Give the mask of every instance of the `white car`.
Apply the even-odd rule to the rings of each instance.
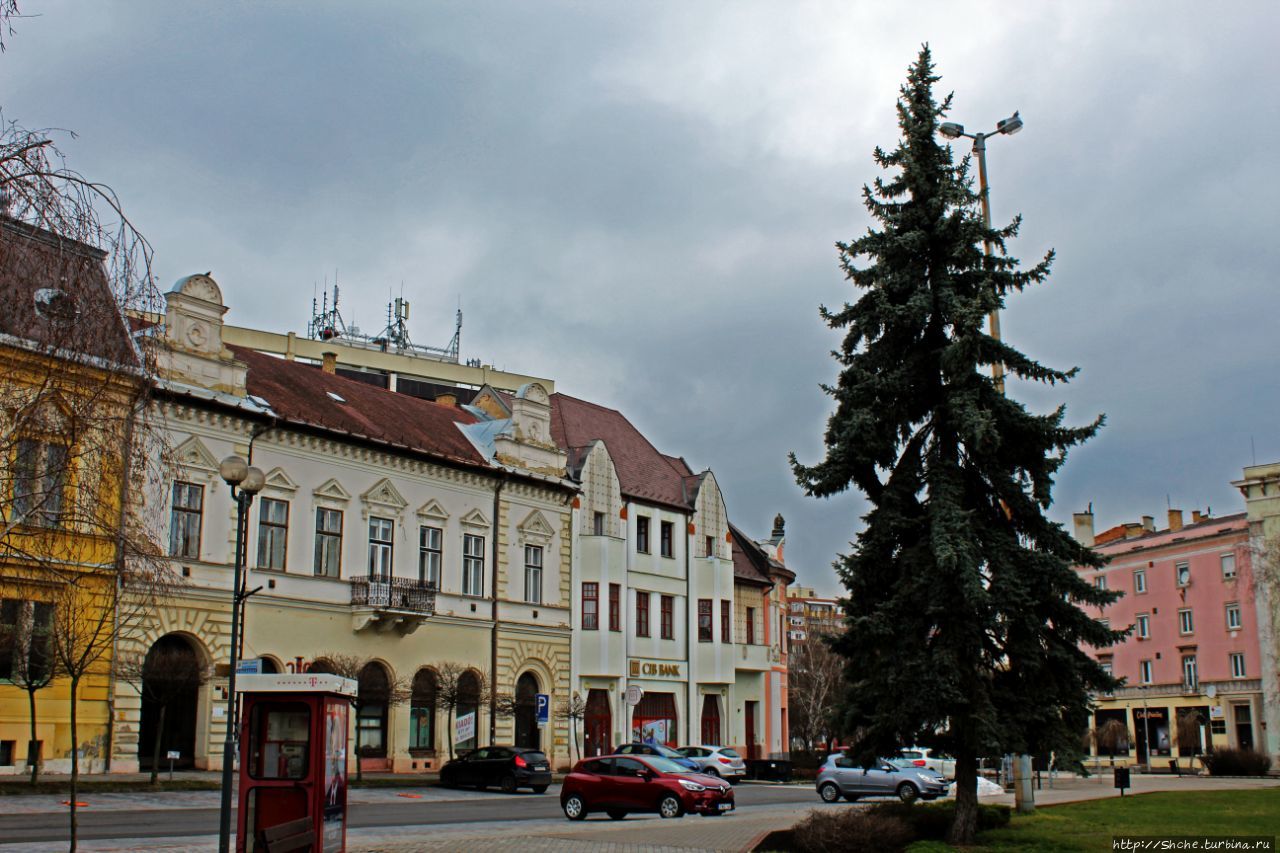
[[[948,779],[953,779],[955,774],[955,759],[940,753],[933,753],[929,748],[917,747],[911,747],[900,749],[899,758],[894,763],[903,766],[923,767],[930,769]]]

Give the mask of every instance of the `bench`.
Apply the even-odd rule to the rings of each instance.
[[[277,825],[259,831],[258,846],[266,853],[286,853],[305,849],[311,850],[316,840],[312,820],[305,817]]]

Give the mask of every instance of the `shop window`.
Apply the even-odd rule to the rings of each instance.
[[[438,682],[435,673],[428,669],[424,669],[415,674],[410,702],[410,750],[435,750],[435,728]]]
[[[321,577],[338,578],[341,574],[341,556],[343,513],[338,510],[317,507],[316,516],[314,574]]]
[[[259,532],[257,566],[262,569],[284,570],[286,566],[286,557],[288,518],[288,505],[286,501],[268,498],[261,498],[259,510]]]

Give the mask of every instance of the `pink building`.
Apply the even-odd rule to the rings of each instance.
[[[1156,530],[1153,516],[1094,534],[1092,513],[1074,515],[1076,538],[1110,559],[1103,569],[1081,568],[1080,573],[1093,584],[1123,592],[1125,596],[1096,614],[1115,628],[1133,627],[1130,636],[1117,646],[1096,651],[1096,658],[1126,683],[1110,695],[1096,697],[1092,750],[1096,756],[1160,765],[1164,759],[1190,758],[1210,746],[1261,747],[1262,693],[1258,631],[1255,616],[1248,527],[1244,513],[1214,519],[1195,510],[1189,523],[1184,523],[1182,510],[1169,510],[1167,530]]]

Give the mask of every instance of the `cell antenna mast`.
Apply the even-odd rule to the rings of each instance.
[[[313,296],[311,317],[307,329],[308,337],[315,340],[337,340],[346,345],[454,363],[459,363],[459,347],[462,318],[461,310],[457,310],[454,336],[446,347],[436,347],[413,343],[408,327],[410,302],[402,296],[392,298],[387,307],[387,322],[385,327],[376,337],[361,333],[354,323],[348,324],[339,311],[339,289],[335,279],[331,301],[327,288],[319,304]]]

